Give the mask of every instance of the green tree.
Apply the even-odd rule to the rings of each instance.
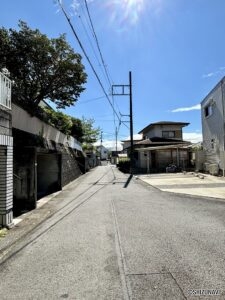
[[[44,111],[43,116],[43,120],[54,127],[55,127],[62,132],[68,135],[70,135],[77,139],[78,141],[82,143],[85,149],[89,149],[93,148],[93,143],[94,143],[98,140],[100,132],[100,128],[95,128],[94,125],[94,119],[87,119],[83,117],[82,119],[75,118],[65,114],[64,113],[60,111],[56,111],[48,107],[44,107],[43,110]]]
[[[77,118],[71,117],[72,124],[71,131],[71,136],[72,136],[78,140],[78,141],[82,142],[82,137],[83,139],[84,133],[82,123],[82,121],[81,120]]]
[[[90,145],[94,143],[98,140],[100,133],[101,129],[98,127],[99,128],[94,128],[94,119],[90,118],[91,119],[87,119],[83,117],[82,120],[82,127],[83,131],[82,142],[84,145]]]
[[[81,56],[72,49],[66,40],[65,35],[61,35],[57,38],[50,39],[45,35],[41,33],[38,29],[33,30],[29,28],[25,22],[19,21],[19,30],[9,29],[2,27],[0,30],[0,69],[7,68],[11,74],[11,78],[14,82],[12,93],[12,100],[21,105],[26,109],[34,112],[41,100],[48,99],[54,102],[58,108],[64,108],[75,103],[84,89],[83,85],[86,81],[87,74],[84,71],[84,67],[81,62]]]
[[[73,124],[70,116],[69,116],[65,114],[60,111],[55,111],[52,109],[48,108],[44,108],[45,113],[47,114],[46,119],[48,123],[62,132],[67,135],[71,135],[71,129]]]

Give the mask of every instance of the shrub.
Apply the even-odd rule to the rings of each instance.
[[[130,160],[128,159],[122,159],[124,160],[119,160],[119,161],[117,165],[118,169],[122,172],[126,173],[130,173]]]

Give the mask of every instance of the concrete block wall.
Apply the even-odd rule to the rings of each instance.
[[[50,140],[42,139],[36,135],[31,134],[17,129],[13,129],[14,149],[14,216],[21,214],[21,212],[36,208],[36,201],[48,194],[59,190],[66,185],[77,178],[84,172],[79,165],[83,166],[84,162],[76,159],[80,158],[84,159],[80,151],[55,142]]]
[[[12,137],[8,136],[0,135],[0,226],[3,227],[7,226],[11,226],[13,222],[13,141]]]
[[[75,150],[65,147],[62,152],[61,156],[62,162],[62,172],[61,176],[62,180],[61,179],[62,185],[62,187],[66,185],[80,176],[82,173],[77,161],[76,156]]]

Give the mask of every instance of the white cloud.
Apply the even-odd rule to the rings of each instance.
[[[114,150],[115,151],[117,147],[117,151],[121,151],[123,148],[122,143],[118,141],[117,140],[117,144],[116,146],[116,141],[107,141],[103,142],[104,147],[105,147],[110,150]]]
[[[224,73],[225,67],[221,66],[223,67],[219,67],[219,69],[212,72],[206,73],[208,74],[204,74],[203,73],[202,78],[207,78],[214,77],[220,75],[222,75]]]
[[[77,15],[79,11],[79,9],[81,5],[80,1],[78,0],[72,0],[72,1],[71,5],[70,5],[73,11],[73,14],[74,12],[76,16]],[[94,1],[95,0],[87,0],[87,2],[88,4]]]
[[[117,146],[116,145],[116,141],[114,140],[104,140],[102,143],[103,146],[108,149],[112,151],[115,151],[117,147],[117,150],[119,151],[123,150],[123,141],[122,143],[119,139],[117,142]],[[141,134],[134,134],[133,136],[133,140],[142,140],[142,138],[143,138]],[[129,136],[122,140],[125,141],[130,141],[130,136]],[[102,144],[100,143],[102,142],[98,141],[93,145],[98,146]]]
[[[194,143],[202,142],[202,133],[195,132],[191,132],[187,133],[183,132],[183,138],[186,142],[187,141]]]
[[[201,109],[201,105],[199,104],[189,107],[178,108],[171,111],[171,112],[175,113],[178,112],[182,112],[195,110],[199,110]]]
[[[217,75],[219,73],[217,72],[210,72],[212,73],[204,74],[201,76],[204,78],[209,78]]]
[[[79,2],[74,0],[71,5],[72,9],[77,13],[78,10],[80,6],[80,3]]]
[[[142,134],[134,134],[133,136],[133,140],[142,140],[143,138]],[[130,141],[130,136],[128,136],[128,137],[123,140],[125,141]]]
[[[117,151],[121,151],[123,148],[122,143],[119,141],[117,141],[117,145],[116,146],[116,141],[112,140],[106,140],[102,142],[102,144],[104,147],[112,151],[115,151],[117,148]],[[101,145],[101,142],[99,141],[93,144],[96,146],[97,146]]]

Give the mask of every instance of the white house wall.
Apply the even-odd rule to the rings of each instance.
[[[162,137],[162,132],[165,131],[175,131],[175,133],[176,135],[178,131],[179,133],[179,135],[181,135],[181,127],[176,125],[157,125],[150,129],[149,132],[145,133],[144,136],[148,138],[157,137]],[[182,139],[182,137],[183,136],[179,136],[178,139]],[[172,138],[175,139],[176,139],[176,137]]]
[[[146,152],[139,152],[139,158],[138,162],[139,160],[139,166],[137,166],[144,169],[147,168],[147,164],[151,165],[150,164],[149,158],[150,156],[148,152],[147,154],[147,150]],[[149,156],[149,157],[147,156],[148,154]]]
[[[123,141],[123,149],[125,149],[129,147],[130,147],[131,143],[130,140],[128,141]]]
[[[205,151],[205,155],[206,163],[211,164],[218,164],[220,169],[224,169],[223,163],[221,159],[221,152],[224,152],[224,100],[223,98],[222,87],[224,91],[224,84],[219,83],[201,103],[202,124],[203,142],[203,148]],[[208,116],[205,116],[205,107],[210,104],[212,105],[212,114]]]
[[[151,138],[156,136],[160,137],[162,136],[162,132],[161,132],[160,128],[156,128],[155,127],[151,128],[147,133],[144,133],[144,137],[147,138]]]

